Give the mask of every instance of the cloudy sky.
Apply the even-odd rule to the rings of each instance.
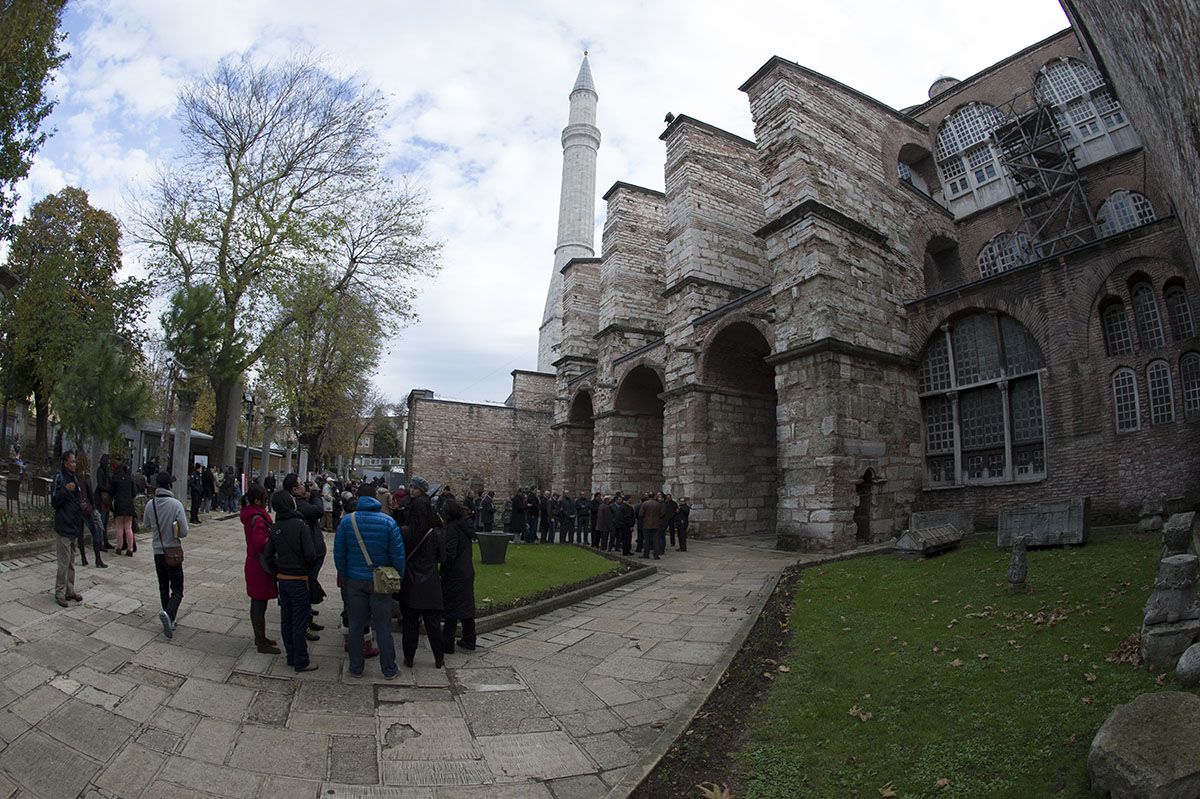
[[[445,242],[443,272],[417,298],[418,324],[396,332],[375,383],[396,402],[417,386],[460,400],[502,401],[511,390],[511,370],[536,368],[537,335],[553,260],[561,163],[560,131],[566,122],[569,94],[586,47],[600,99],[597,195],[618,180],[663,189],[663,116],[669,109],[752,139],[748,103],[737,87],[774,54],[798,62],[899,108],[920,102],[938,75],[966,77],[1068,25],[1057,0],[1009,0],[999,4],[954,0],[843,0],[838,3],[782,1],[632,0],[580,3],[569,0],[443,0],[436,2],[361,0],[72,0],[64,22],[71,56],[52,88],[60,102],[49,122],[56,130],[21,189],[24,204],[71,184],[87,189],[93,203],[127,219],[127,199],[177,147],[176,98],[181,87],[206,72],[223,56],[250,51],[280,60],[294,53],[316,53],[335,74],[356,73],[387,97],[391,113],[384,130],[393,171],[409,175],[429,196],[431,237]],[[597,248],[605,207],[597,197]],[[126,267],[137,270],[136,253],[127,253]]]

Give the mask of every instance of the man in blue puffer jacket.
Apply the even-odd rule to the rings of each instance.
[[[391,620],[392,595],[374,593],[372,567],[393,566],[402,576],[405,565],[405,552],[400,530],[392,517],[382,511],[382,505],[374,497],[375,487],[368,483],[360,487],[355,511],[341,519],[336,532],[334,544],[334,557],[336,569],[346,589],[349,642],[349,671],[352,676],[361,676],[364,670],[363,633],[368,614],[376,633],[383,679],[392,680],[398,674]],[[370,559],[369,567],[363,552],[364,546]]]

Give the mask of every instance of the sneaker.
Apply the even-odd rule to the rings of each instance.
[[[318,633],[310,626],[307,630],[306,635],[306,639],[309,641],[319,641],[320,637]]]
[[[173,637],[174,625],[167,612],[164,610],[159,612],[159,619],[162,625],[164,635],[169,639]]]
[[[300,668],[296,668],[296,672],[309,672],[317,670],[319,668],[318,664],[310,662],[305,666]]]
[[[316,622],[311,620],[308,626],[310,630],[321,631],[325,629],[324,625],[319,624]]]
[[[363,672],[354,672],[347,670],[350,677],[356,678],[360,678],[363,676]]]
[[[399,670],[389,675],[385,674],[383,675],[383,679],[389,681],[395,680],[399,674]]]
[[[365,658],[371,658],[379,655],[379,650],[371,641],[364,641],[362,653]]]
[[[463,639],[459,639],[456,643],[457,647],[469,651],[474,651],[483,648],[474,643],[469,643]]]

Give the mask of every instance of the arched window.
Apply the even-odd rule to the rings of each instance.
[[[1110,236],[1155,221],[1157,217],[1148,199],[1140,193],[1123,190],[1119,190],[1112,193],[1101,206],[1097,216],[1101,236]]]
[[[1127,315],[1123,303],[1115,302],[1107,306],[1102,313],[1102,319],[1108,356],[1128,355],[1133,353],[1133,341]]]
[[[1190,305],[1184,288],[1179,285],[1172,285],[1165,290],[1165,297],[1173,336],[1176,341],[1186,340],[1196,335]]]
[[[1060,58],[1045,64],[1034,85],[1039,101],[1052,107],[1057,126],[1068,144],[1075,152],[1076,161],[1081,165],[1087,164],[1137,145],[1137,139],[1128,127],[1128,122],[1119,103],[1098,72],[1079,60]]]
[[[1032,239],[1024,233],[1009,233],[1005,232],[993,237],[981,250],[977,258],[981,277],[987,277],[1026,264],[1040,257],[1040,250],[1034,246]]]
[[[1189,352],[1182,357],[1180,363],[1181,385],[1182,390],[1185,419],[1191,419],[1200,417],[1200,354]]]
[[[935,156],[947,199],[954,199],[1000,178],[1002,174],[997,155],[988,138],[991,131],[1007,119],[1003,114],[990,106],[980,103],[972,103],[956,111],[943,121],[937,137]]]
[[[1137,391],[1136,376],[1132,369],[1122,368],[1114,372],[1112,380],[1116,428],[1117,432],[1126,432],[1137,430],[1140,425],[1140,411]]]
[[[1165,361],[1159,360],[1151,362],[1147,368],[1147,380],[1149,392],[1151,419],[1151,424],[1159,424],[1174,421],[1174,403],[1169,366]]]
[[[1154,292],[1149,283],[1138,283],[1132,288],[1133,307],[1138,329],[1140,342],[1143,349],[1149,349],[1163,346],[1165,342],[1161,321],[1161,317]]]
[[[1037,343],[1018,321],[1002,314],[977,313],[956,320],[936,332],[925,349],[918,375],[925,432],[926,472],[930,486],[976,483],[1010,482],[1041,477],[1046,473],[1040,374],[1045,362]]]

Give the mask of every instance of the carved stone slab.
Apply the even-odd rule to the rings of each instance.
[[[947,524],[916,530],[910,529],[899,538],[894,546],[894,552],[899,555],[908,556],[926,556],[954,548],[963,540],[963,533],[953,525]]]
[[[1011,504],[1002,506],[999,512],[997,544],[1000,548],[1009,548],[1016,537],[1026,537],[1028,546],[1057,546],[1085,543],[1088,537],[1090,508],[1090,497],[1077,497],[1027,504]]]

